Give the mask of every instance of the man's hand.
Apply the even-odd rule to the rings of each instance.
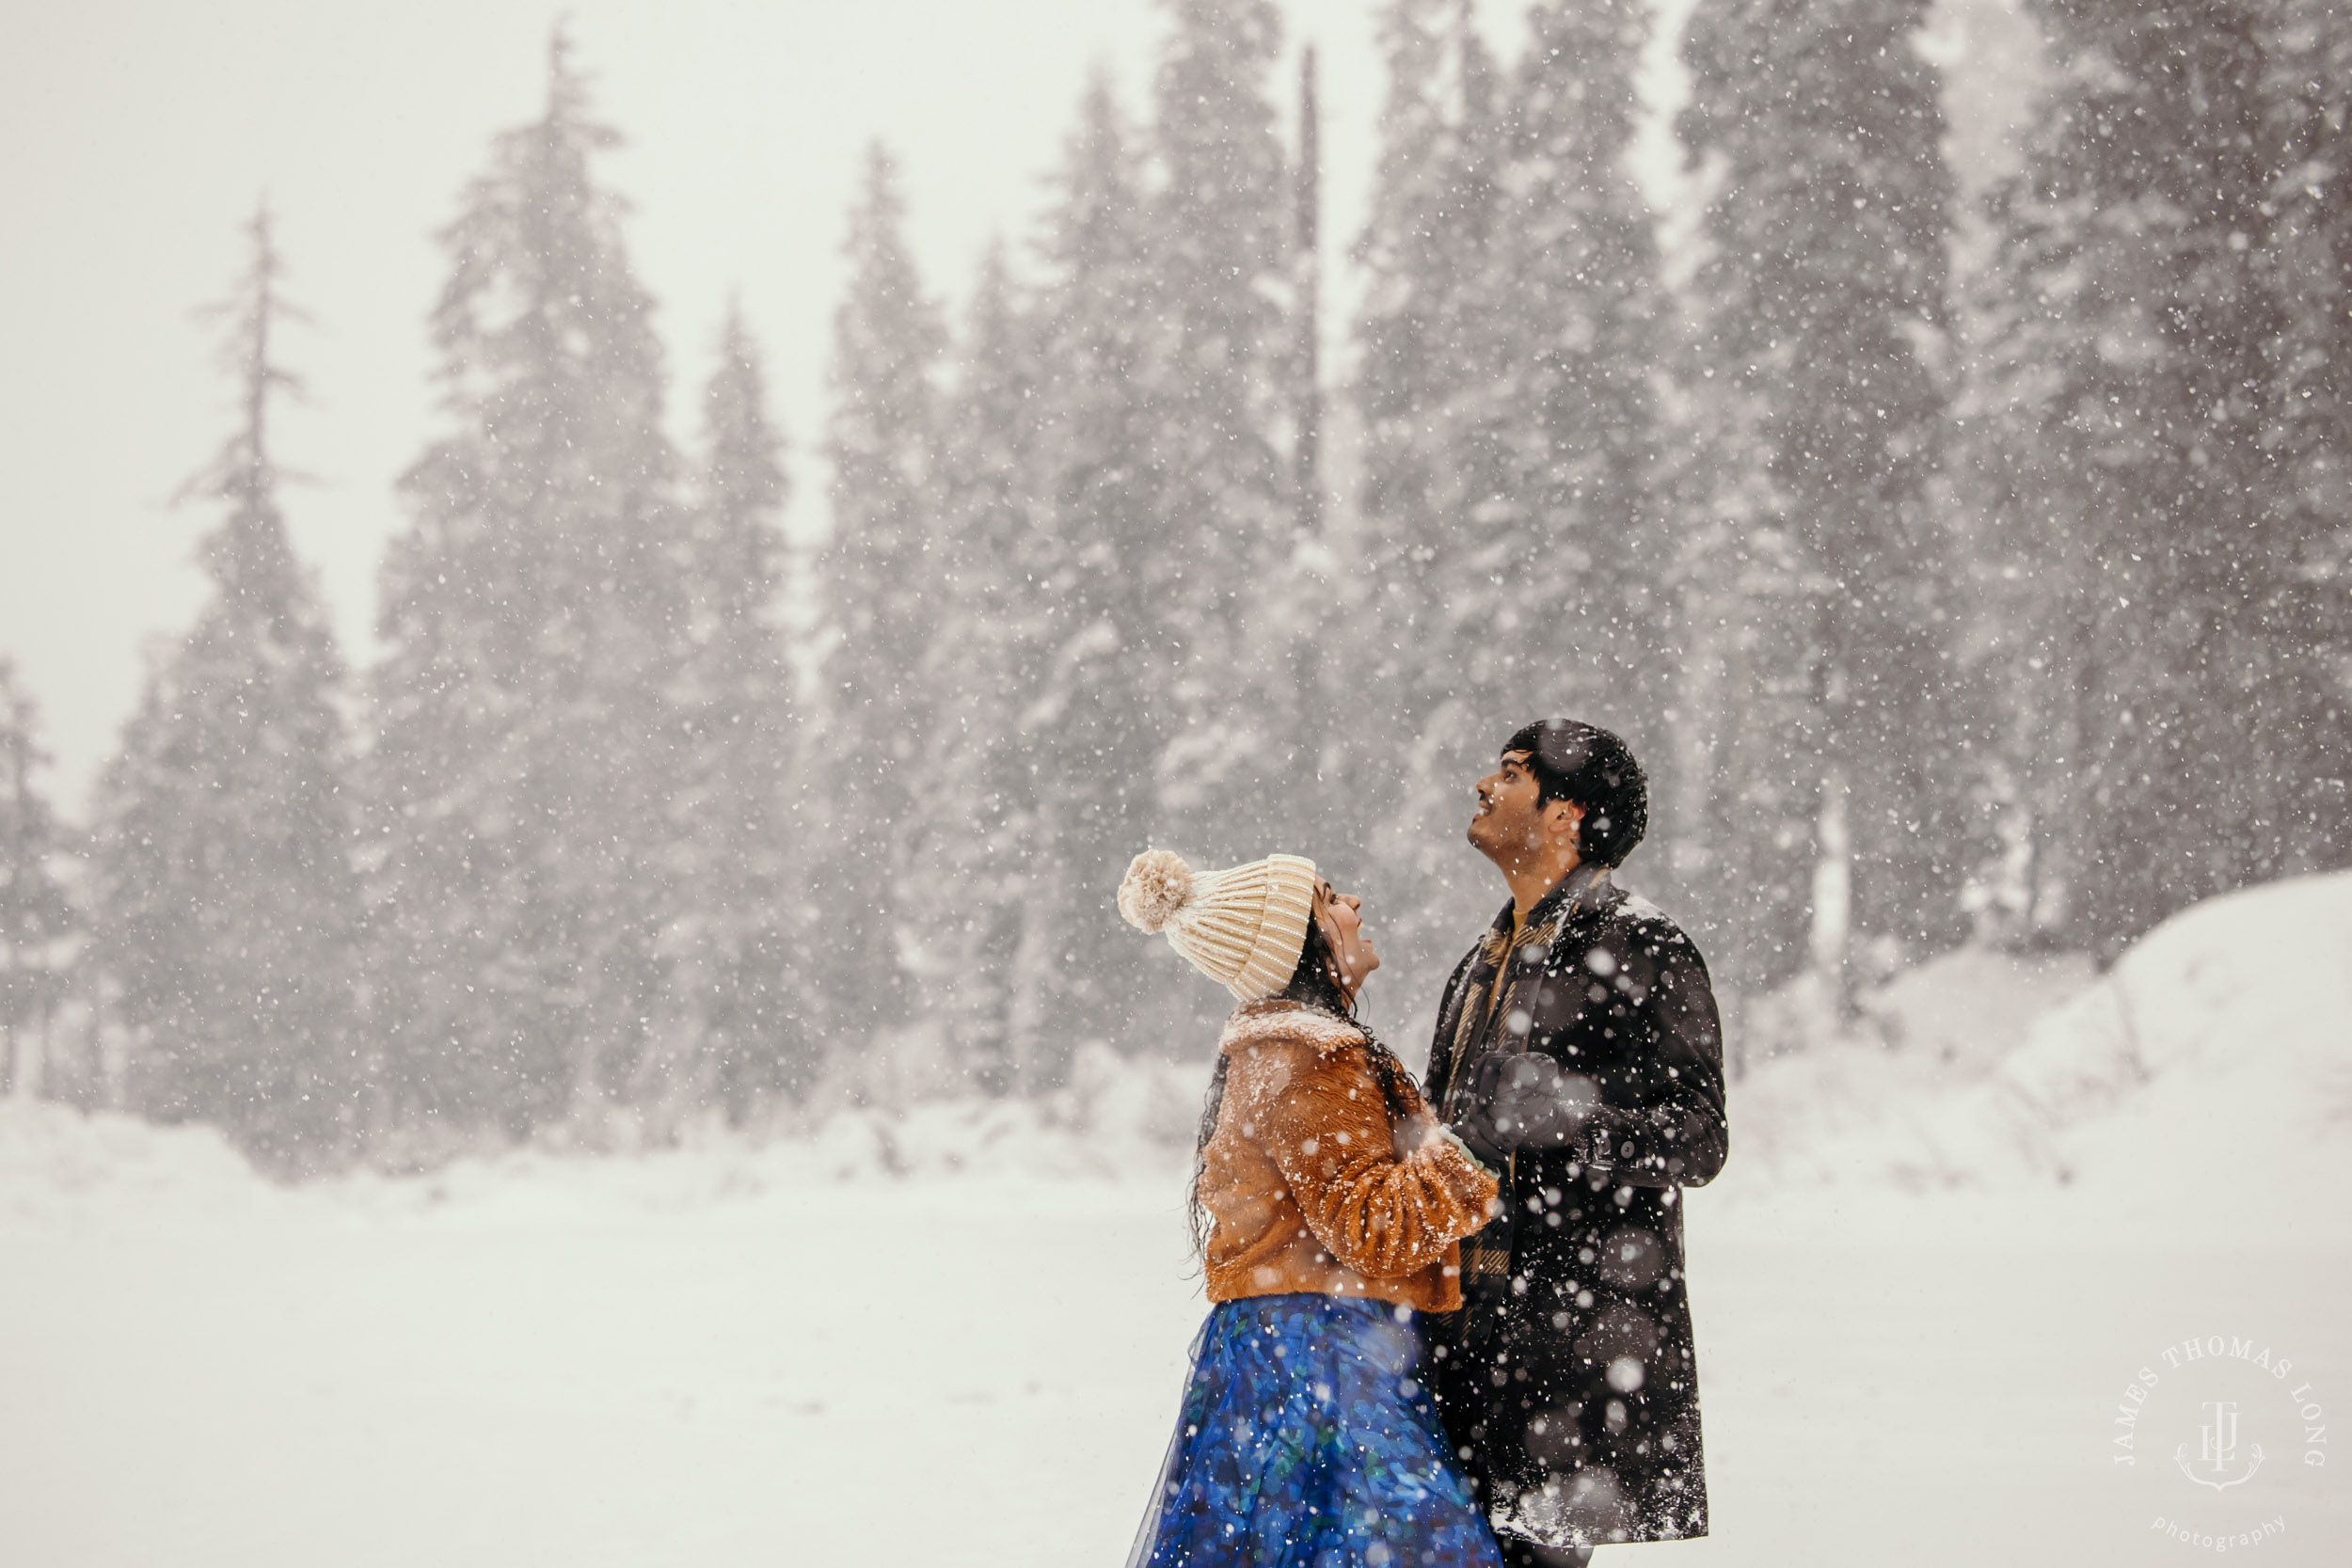
[[[1511,1152],[1522,1148],[1558,1148],[1567,1146],[1599,1102],[1596,1084],[1587,1076],[1564,1071],[1554,1057],[1538,1053],[1492,1056],[1478,1064],[1471,1085],[1469,1107],[1453,1130],[1481,1161],[1499,1169]]]

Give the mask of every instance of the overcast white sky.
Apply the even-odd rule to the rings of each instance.
[[[286,345],[314,401],[280,415],[278,456],[317,481],[287,497],[295,547],[314,568],[355,666],[373,657],[374,572],[386,537],[404,523],[391,486],[430,430],[424,318],[446,267],[433,238],[495,133],[538,113],[552,7],[545,0],[405,0],[396,7],[294,0],[79,0],[71,6],[9,0],[0,71],[0,645],[43,708],[58,804],[76,813],[138,693],[144,645],[183,632],[204,593],[192,546],[211,518],[166,500],[226,434],[230,407],[196,307],[221,295],[240,265],[240,226],[264,191],[277,211],[294,294],[318,320]],[[1150,0],[580,0],[565,11],[604,116],[629,138],[602,171],[636,205],[628,241],[673,356],[673,421],[682,436],[726,296],[736,289],[769,357],[776,412],[802,452],[795,525],[821,517],[820,475],[803,459],[820,422],[827,331],[841,280],[837,248],[862,145],[880,135],[904,166],[914,242],[934,293],[960,297],[991,234],[1025,235],[1092,65],[1108,65],[1134,112],[1143,112],[1159,22]],[[1311,38],[1322,56],[1327,207],[1338,333],[1352,293],[1341,257],[1361,222],[1382,89],[1371,0],[1287,0],[1291,46]],[[1640,172],[1662,195],[1677,160],[1656,126]],[[1484,20],[1506,47],[1517,40],[1520,7],[1500,2]],[[1646,89],[1672,98],[1680,82],[1661,46]]]

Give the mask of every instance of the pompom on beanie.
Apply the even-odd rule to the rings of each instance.
[[[1296,967],[1311,914],[1317,876],[1312,861],[1281,853],[1222,871],[1196,871],[1171,850],[1149,850],[1135,857],[1118,892],[1118,908],[1128,922],[1147,933],[1165,933],[1179,953],[1203,973],[1226,985],[1238,1001],[1249,1003],[1283,990]]]

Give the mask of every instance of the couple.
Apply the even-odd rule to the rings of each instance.
[[[1727,1141],[1717,1013],[1701,957],[1671,920],[1610,879],[1646,826],[1646,784],[1635,758],[1609,731],[1557,719],[1518,731],[1483,781],[1469,837],[1509,882],[1512,899],[1456,968],[1443,995],[1424,1090],[1354,1014],[1359,989],[1378,963],[1354,896],[1335,892],[1309,861],[1286,855],[1204,874],[1166,850],[1137,855],[1118,895],[1121,913],[1234,992],[1203,1115],[1191,1204],[1210,1302],[1167,1463],[1129,1568],[1583,1564],[1597,1544],[1689,1538],[1708,1531],[1692,1336],[1684,1286],[1679,1194],[1721,1169]]]

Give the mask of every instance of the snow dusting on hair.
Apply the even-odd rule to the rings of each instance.
[[[1157,933],[1192,895],[1192,870],[1182,857],[1171,850],[1147,850],[1134,858],[1118,893],[1118,906],[1123,918],[1145,933]]]

